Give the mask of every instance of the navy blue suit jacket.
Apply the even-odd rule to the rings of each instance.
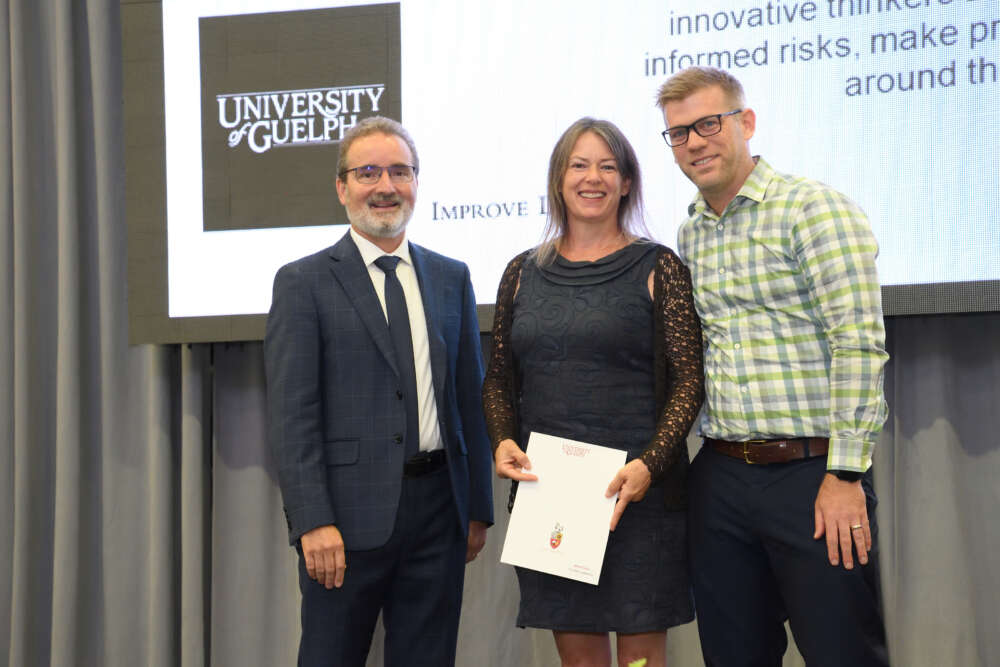
[[[360,550],[381,547],[392,533],[401,489],[406,421],[404,401],[397,396],[400,382],[387,323],[366,267],[349,232],[334,246],[284,266],[276,274],[264,345],[269,419],[269,442],[275,459],[291,543],[313,528],[333,523],[341,531],[347,549]],[[482,361],[475,299],[466,265],[410,243],[410,253],[420,287],[426,317],[435,399],[460,529],[466,533],[470,519],[493,523],[492,457],[481,406]]]

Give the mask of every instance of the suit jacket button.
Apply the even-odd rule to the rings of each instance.
[[[403,442],[403,438],[401,434],[397,434],[393,436],[393,441],[398,444]]]
[[[402,400],[403,398],[403,394],[401,390],[397,390],[396,394],[397,398],[397,399]]]

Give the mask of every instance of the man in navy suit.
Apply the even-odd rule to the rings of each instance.
[[[352,226],[336,245],[282,267],[276,275],[264,346],[268,389],[269,439],[276,462],[291,543],[298,550],[302,632],[298,665],[351,666],[365,663],[378,613],[384,613],[386,665],[454,665],[465,564],[477,556],[493,518],[491,450],[481,410],[482,361],[475,299],[467,266],[405,241],[405,231],[416,197],[419,164],[415,144],[402,126],[388,118],[367,118],[343,136],[337,170],[336,189]]]

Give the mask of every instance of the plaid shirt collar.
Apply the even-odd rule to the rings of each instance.
[[[749,200],[759,204],[764,201],[769,187],[776,174],[768,163],[760,156],[752,156],[757,164],[744,182],[733,201]],[[706,201],[699,190],[688,209],[689,216],[704,215],[708,212],[712,217],[716,217],[714,213],[708,206]]]

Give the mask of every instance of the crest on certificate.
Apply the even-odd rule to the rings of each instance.
[[[558,548],[560,546],[563,536],[563,532],[564,528],[561,524],[557,522],[551,534],[549,543],[551,548],[554,549]]]

